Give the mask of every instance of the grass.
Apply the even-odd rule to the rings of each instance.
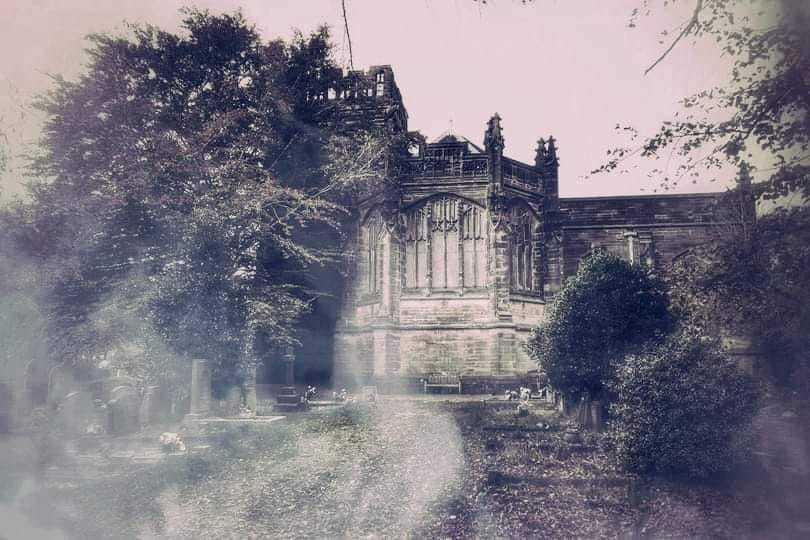
[[[300,415],[269,424],[210,424],[188,455],[172,456],[153,465],[111,462],[100,453],[93,466],[99,474],[69,478],[45,474],[45,480],[16,503],[41,525],[57,529],[70,538],[181,538],[486,537],[692,537],[751,538],[796,536],[797,509],[778,504],[797,492],[776,493],[786,484],[771,485],[755,474],[724,485],[706,486],[642,478],[624,473],[612,459],[607,439],[589,432],[572,441],[568,421],[550,410],[535,408],[526,416],[516,417],[513,403],[382,401],[375,406],[354,406]],[[68,462],[60,460],[58,472],[72,470]]]

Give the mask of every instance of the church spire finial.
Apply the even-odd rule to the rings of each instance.
[[[543,167],[547,159],[546,142],[542,137],[537,141],[537,145],[535,159],[535,167],[539,168]]]
[[[502,133],[502,129],[500,124],[501,118],[497,112],[495,115],[491,117],[488,123],[488,127],[485,133],[484,142],[485,149],[488,151],[493,151],[500,154],[504,148],[504,139]]]
[[[557,166],[558,164],[557,150],[556,145],[556,141],[553,136],[549,136],[547,148],[546,153],[546,160],[553,166]]]

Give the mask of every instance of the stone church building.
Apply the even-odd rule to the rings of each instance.
[[[705,242],[718,222],[716,208],[722,194],[559,198],[558,147],[553,137],[538,142],[534,163],[523,163],[507,156],[501,118],[496,113],[485,126],[482,145],[454,134],[429,143],[414,132],[410,138],[416,141],[403,167],[361,202],[353,242],[355,258],[334,339],[335,385],[376,384],[387,389],[412,385],[431,373],[459,378],[465,391],[479,391],[515,381],[536,367],[523,348],[531,329],[543,323],[547,307],[566,277],[576,272],[580,260],[597,246],[617,254],[631,262],[656,266],[666,264],[692,246]],[[373,66],[366,72],[352,72],[330,98],[340,101],[342,119],[349,124],[356,115],[371,112],[377,124],[394,133],[407,133],[407,115],[390,66]]]

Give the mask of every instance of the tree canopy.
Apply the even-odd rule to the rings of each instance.
[[[341,223],[349,216],[352,197],[386,152],[387,142],[367,131],[339,134],[328,128],[333,103],[309,99],[333,85],[341,72],[331,59],[328,29],[323,28],[309,36],[298,35],[290,42],[264,41],[240,13],[216,15],[189,9],[178,34],[151,26],[131,25],[127,36],[91,35],[87,71],[74,82],[55,77],[53,89],[35,103],[46,116],[43,139],[31,164],[31,201],[12,208],[13,238],[18,254],[36,260],[47,277],[43,302],[52,354],[78,367],[95,363],[101,355],[125,343],[186,357],[211,358],[219,380],[235,380],[262,347],[295,342],[293,323],[324,295],[340,296]],[[331,269],[327,279],[314,284],[306,270],[325,265]]]
[[[628,158],[635,155],[662,161],[667,164],[655,171],[663,187],[670,188],[685,180],[727,179],[729,169],[734,172],[744,162],[752,164],[762,197],[773,199],[792,193],[810,196],[808,177],[808,145],[810,138],[810,34],[807,30],[810,20],[810,7],[802,0],[691,0],[690,15],[675,32],[662,31],[662,42],[669,45],[647,70],[648,76],[655,76],[655,69],[675,47],[684,46],[689,39],[713,40],[730,63],[728,78],[718,86],[704,89],[683,99],[683,109],[672,118],[663,122],[657,132],[648,136],[640,135],[631,125],[619,128],[633,134],[631,145],[610,150],[608,162],[594,172],[621,169]],[[643,17],[677,2],[643,0],[631,16],[630,27],[643,24]],[[681,161],[671,159],[673,154],[681,156]],[[670,162],[677,165],[670,171]]]

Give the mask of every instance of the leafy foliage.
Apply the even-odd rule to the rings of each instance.
[[[596,397],[602,393],[615,368],[614,363],[620,360],[625,354],[662,337],[670,330],[673,324],[664,283],[643,266],[631,265],[618,257],[604,251],[597,251],[583,260],[577,273],[567,280],[555,300],[546,323],[535,330],[528,344],[530,354],[546,372],[552,385],[561,391],[575,397],[585,395]]]
[[[680,32],[673,38],[662,32],[671,45],[647,71],[653,70],[675,46],[687,39],[706,39],[714,41],[731,63],[726,82],[713,88],[707,88],[683,99],[684,113],[662,123],[657,133],[643,138],[632,126],[616,127],[631,134],[633,143],[629,146],[609,150],[609,161],[594,172],[618,170],[629,156],[638,155],[657,160],[663,158],[668,165],[657,171],[664,187],[672,187],[684,179],[724,177],[729,169],[738,167],[744,162],[760,161],[760,192],[767,200],[798,192],[810,198],[808,151],[810,143],[810,85],[808,77],[810,70],[810,7],[802,0],[782,0],[778,2],[763,0],[693,0],[691,15],[680,27]],[[636,26],[640,17],[675,2],[643,0],[633,12],[630,26]],[[684,158],[675,171],[668,170],[672,153]]]
[[[48,279],[43,303],[48,317],[51,354],[78,366],[93,365],[110,351],[131,346],[160,355],[168,351],[182,359],[199,356],[211,359],[217,381],[235,382],[266,346],[295,343],[294,322],[321,296],[339,297],[340,226],[350,215],[350,202],[388,150],[388,141],[369,132],[338,133],[328,128],[335,103],[308,98],[325,92],[341,72],[331,61],[328,30],[322,29],[308,37],[297,35],[290,43],[264,42],[240,14],[212,15],[205,11],[187,10],[182,33],[175,34],[149,26],[131,26],[129,36],[91,35],[87,73],[74,82],[56,78],[53,90],[36,103],[47,117],[39,154],[32,159],[31,203],[12,209],[18,250],[39,261]],[[328,278],[313,285],[307,269],[320,266],[329,267]]]
[[[703,479],[727,472],[745,456],[747,431],[757,408],[758,391],[752,379],[741,371],[734,362],[722,354],[716,344],[689,332],[678,332],[661,344],[629,356],[622,365],[613,384],[616,400],[611,406],[613,434],[619,457],[630,470],[645,473]]]
[[[806,270],[810,264],[810,209],[806,207],[783,208],[760,218],[745,235],[737,234],[695,250],[675,261],[667,275],[674,307],[684,320],[684,324],[696,331],[713,334],[730,332],[751,337],[755,347],[761,351],[775,382],[784,385],[808,366],[808,352],[810,348],[810,305],[808,298],[810,279]]]

